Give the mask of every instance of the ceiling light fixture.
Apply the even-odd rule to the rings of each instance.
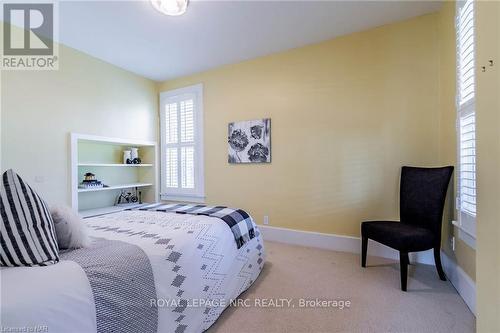
[[[171,16],[179,16],[185,13],[187,8],[188,2],[188,0],[151,0],[153,7],[162,13]]]

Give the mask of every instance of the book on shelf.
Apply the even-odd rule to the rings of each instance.
[[[101,181],[95,180],[83,180],[82,183],[80,183],[78,187],[82,189],[99,188],[109,187],[108,185],[104,185]]]

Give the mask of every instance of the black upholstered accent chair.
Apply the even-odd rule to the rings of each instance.
[[[409,262],[408,253],[434,249],[435,264],[440,278],[445,282],[446,278],[441,265],[440,252],[442,218],[445,199],[449,182],[453,172],[453,167],[428,168],[410,167],[404,166],[401,171],[400,192],[400,222],[392,221],[370,221],[361,223],[362,247],[362,267],[366,267],[366,259],[368,240],[369,238],[399,251],[401,278],[401,290],[407,291],[407,273]]]

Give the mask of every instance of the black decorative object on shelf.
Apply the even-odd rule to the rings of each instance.
[[[109,186],[103,184],[101,181],[97,180],[95,174],[88,172],[84,174],[84,178],[78,187],[82,189],[102,188],[109,187]]]
[[[141,164],[142,162],[140,158],[135,158],[133,159],[128,159],[126,160],[126,164]]]
[[[134,193],[130,191],[126,190],[122,190],[120,194],[117,197],[115,201],[115,205],[124,205],[131,204],[142,203],[142,194],[136,187]]]
[[[84,183],[86,181],[91,181],[96,180],[95,174],[88,172],[84,174],[84,181],[83,179]]]

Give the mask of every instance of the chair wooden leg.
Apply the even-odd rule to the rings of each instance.
[[[446,281],[446,277],[444,271],[442,267],[440,256],[440,247],[435,247],[434,250],[434,255],[435,265],[439,276],[442,281]]]
[[[401,287],[402,291],[407,291],[407,282],[408,268],[409,260],[408,253],[406,252],[401,252],[400,250],[400,265],[401,283]]]
[[[366,267],[366,260],[367,252],[368,238],[366,237],[362,237],[362,256],[361,261],[362,259],[361,265],[362,267]]]

